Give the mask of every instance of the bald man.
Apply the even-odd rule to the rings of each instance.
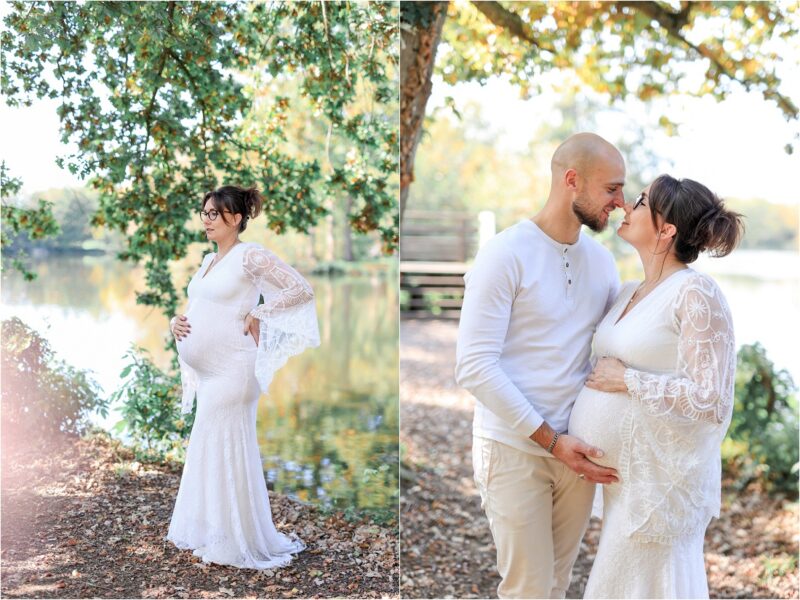
[[[591,369],[590,350],[594,329],[618,294],[619,280],[612,254],[580,229],[583,224],[596,232],[605,229],[611,211],[623,205],[624,159],[615,147],[597,135],[582,132],[569,138],[556,149],[551,162],[552,180],[548,199],[541,211],[499,233],[481,249],[465,278],[466,286],[458,334],[456,380],[477,398],[473,427],[473,461],[475,480],[497,549],[497,567],[502,579],[497,591],[500,598],[565,598],[573,567],[590,515],[595,483],[612,484],[617,481],[617,471],[594,464],[590,458],[602,456],[602,451],[566,434],[571,408]]]

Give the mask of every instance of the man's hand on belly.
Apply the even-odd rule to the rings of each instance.
[[[618,475],[615,469],[599,466],[591,461],[590,457],[599,458],[603,456],[603,451],[587,444],[575,437],[565,434],[559,434],[555,444],[552,449],[553,456],[558,459],[579,475],[591,482],[605,484],[618,482]],[[546,421],[529,437],[546,450],[550,445],[556,433]]]

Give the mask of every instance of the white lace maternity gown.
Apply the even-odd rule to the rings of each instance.
[[[721,471],[720,446],[731,420],[736,356],[731,318],[727,303],[714,280],[687,268],[669,276],[619,320],[637,285],[628,283],[596,331],[593,350],[596,357],[616,357],[629,366],[624,375],[628,393],[606,393],[584,387],[575,403],[569,423],[569,433],[607,452],[598,462],[618,469],[622,483],[603,486],[603,521],[598,550],[585,591],[585,598],[708,598],[708,591],[703,554],[704,532],[712,516],[719,516]]]
[[[320,343],[314,299],[310,285],[300,274],[258,244],[238,243],[209,271],[214,254],[206,255],[188,287],[187,317],[192,331],[177,343],[183,389],[182,413],[190,412],[196,392],[197,410],[167,539],[182,549],[191,549],[204,561],[244,568],[263,569],[284,566],[305,547],[302,541],[279,532],[273,524],[256,433],[256,411],[260,392],[266,393],[275,371],[291,356]],[[258,348],[252,335],[243,335],[244,319],[248,313],[260,319],[260,337]],[[261,294],[265,302],[257,306]]]

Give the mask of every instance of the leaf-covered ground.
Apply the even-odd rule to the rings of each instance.
[[[398,596],[397,528],[346,520],[339,514],[325,514],[313,507],[299,504],[283,496],[270,494],[274,521],[279,530],[297,532],[309,546],[285,569],[259,571],[204,564],[189,551],[181,551],[165,540],[181,472],[176,466],[138,464],[129,451],[104,436],[83,438],[64,438],[20,452],[4,448],[2,476],[2,580],[0,591],[3,597],[71,598],[94,597],[112,598],[343,597],[373,598]]]
[[[471,426],[474,401],[470,394],[458,388],[453,379],[454,355],[457,324],[443,321],[405,321],[401,323],[401,437],[403,461],[401,499],[401,596],[409,598],[441,598],[496,597],[495,549],[472,477],[471,454]],[[711,598],[798,598],[798,505],[767,496],[752,487],[741,494],[725,489],[721,520],[713,520],[706,535],[705,556]],[[568,597],[582,597],[599,538],[600,522],[593,518],[581,547]]]

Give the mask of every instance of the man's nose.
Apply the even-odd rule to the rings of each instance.
[[[614,202],[614,206],[618,208],[624,208],[625,204],[624,194],[620,191]]]

